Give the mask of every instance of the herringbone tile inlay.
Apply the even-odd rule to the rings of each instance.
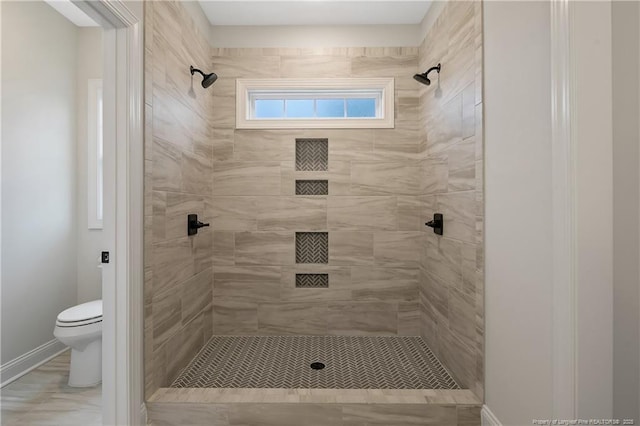
[[[296,187],[295,189],[296,195],[328,195],[328,180],[296,180]]]
[[[296,232],[296,263],[301,264],[328,264],[328,233],[324,232]]]
[[[329,288],[329,274],[296,274],[295,279],[296,279],[295,284],[297,288]]]
[[[322,336],[214,336],[178,377],[171,386],[181,388],[292,388],[359,389],[458,389],[459,387],[420,337]],[[326,368],[319,370],[309,368],[312,362],[323,362]]]
[[[328,171],[328,139],[319,139],[296,139],[296,170],[301,171]]]

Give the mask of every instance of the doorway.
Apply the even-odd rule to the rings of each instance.
[[[140,372],[141,342],[141,331],[142,245],[142,172],[143,168],[141,108],[142,102],[142,2],[79,1],[73,3],[102,27],[104,59],[103,76],[103,114],[104,130],[102,134],[104,146],[103,167],[104,174],[103,195],[103,251],[109,253],[109,262],[102,265],[103,335],[102,368],[102,424],[139,424],[144,422],[144,414],[141,410],[141,376]],[[10,248],[3,244],[2,262],[5,266]],[[36,238],[34,251],[48,249],[43,245],[39,245]],[[10,226],[2,215],[2,228],[7,230]],[[43,79],[55,86],[55,79]],[[7,284],[3,273],[2,288]],[[40,267],[32,264],[33,269]]]

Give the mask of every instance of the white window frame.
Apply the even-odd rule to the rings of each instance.
[[[102,131],[103,121],[102,116],[103,112],[101,107],[103,92],[103,83],[102,79],[88,79],[87,138],[87,153],[88,177],[87,181],[88,221],[88,229],[103,229],[103,138]]]
[[[236,79],[236,129],[278,129],[321,128],[394,128],[395,119],[394,112],[394,78],[335,78],[331,79]],[[377,117],[305,118],[278,118],[260,119],[254,118],[252,108],[256,97],[277,99],[342,98],[370,97],[373,93],[377,98]]]

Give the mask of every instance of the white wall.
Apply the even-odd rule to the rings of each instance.
[[[640,201],[640,129],[638,125],[640,114],[639,100],[640,96],[640,4],[636,2],[615,1],[612,8],[613,86],[613,119],[614,239],[614,356],[613,409],[615,418],[629,418],[640,419],[639,405],[640,389],[639,347],[640,343],[639,311],[640,283],[639,263]]]
[[[530,425],[533,418],[552,418],[552,286],[552,239],[549,231],[551,218],[551,115],[550,80],[550,8],[548,2],[484,2],[484,58],[485,152],[486,273],[485,296],[486,328],[485,403],[504,425]]]
[[[484,2],[485,53],[486,251],[486,405],[505,424],[530,424],[533,419],[553,418],[553,378],[552,269],[551,257],[554,248],[551,240],[552,175],[550,73],[551,56],[550,23],[550,4],[546,2]],[[571,133],[575,151],[575,244],[576,304],[575,413],[578,418],[613,418],[613,337],[614,331],[613,200],[612,49],[611,3],[607,1],[571,3],[571,50],[573,93]],[[631,333],[633,349],[630,354],[620,346],[622,357],[634,356],[637,332]],[[637,157],[637,147],[631,148],[625,140],[624,147]],[[633,295],[632,306],[638,301],[636,279]],[[637,228],[631,225],[629,231],[638,236]],[[630,222],[638,219],[636,210],[631,215]],[[634,198],[622,202],[639,205]],[[631,286],[625,278],[623,286],[629,290]],[[629,320],[637,324],[637,315]]]
[[[571,2],[573,24],[571,41],[575,84],[575,100],[572,113],[572,136],[575,140],[576,156],[575,160],[576,260],[577,303],[577,358],[576,381],[577,415],[581,418],[612,418],[613,412],[613,184],[612,74],[611,1],[578,2]]]
[[[1,363],[5,363],[51,340],[56,317],[60,311],[76,303],[76,166],[76,52],[77,28],[43,2],[3,2],[2,9],[2,230],[2,295],[1,300],[2,340]]]
[[[77,199],[78,208],[77,213],[78,238],[77,277],[77,298],[79,303],[101,298],[101,271],[98,267],[100,253],[103,247],[102,230],[88,230],[87,196],[88,192],[87,175],[88,158],[87,149],[87,119],[88,79],[102,78],[102,28],[78,28],[77,89],[77,168],[78,172]]]

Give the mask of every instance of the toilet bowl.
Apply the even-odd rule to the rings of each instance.
[[[71,354],[70,371],[68,385],[74,387],[88,387],[100,384],[102,372],[102,300],[96,300],[75,306],[65,310],[58,315],[53,335],[60,341],[71,348]]]

